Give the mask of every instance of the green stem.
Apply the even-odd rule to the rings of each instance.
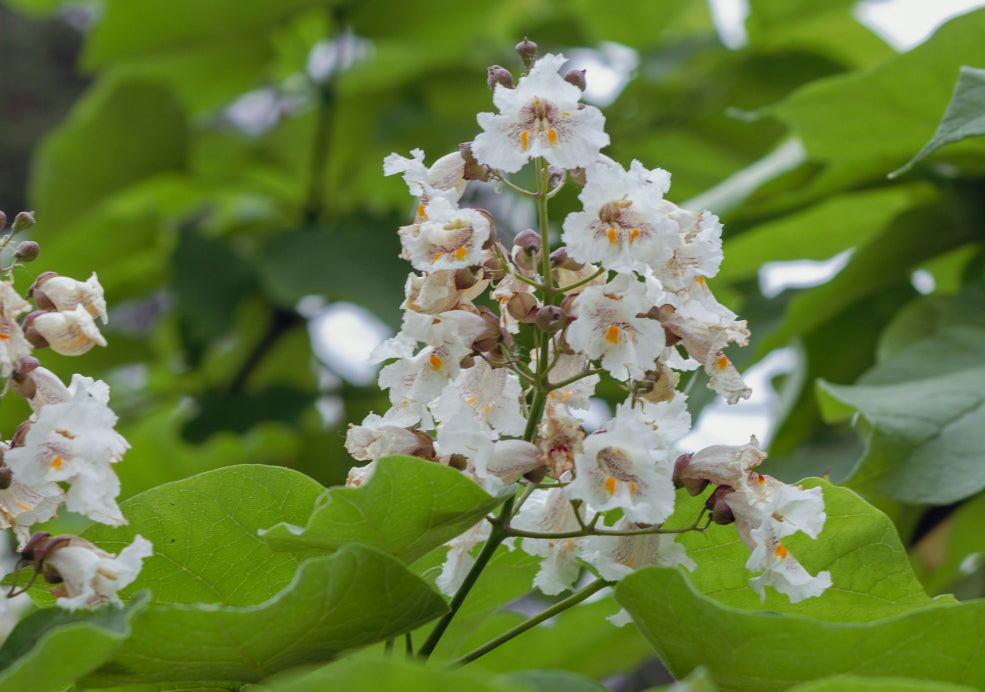
[[[572,290],[590,282],[602,275],[606,272],[606,269],[601,268],[586,278],[564,286],[557,289],[557,293],[564,293]]]
[[[449,604],[449,611],[442,617],[418,652],[418,657],[424,660],[428,659],[485,567],[499,546],[508,536],[502,526],[511,516],[515,497],[507,500],[492,527],[490,535],[475,562]]]
[[[449,667],[464,665],[473,661],[526,631],[559,613],[583,601],[612,583],[600,578],[563,600],[479,647],[451,663]]]

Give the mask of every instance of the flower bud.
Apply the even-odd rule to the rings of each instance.
[[[553,334],[570,324],[575,319],[565,313],[563,309],[557,306],[549,305],[541,308],[537,311],[535,323],[541,330],[548,334]]]
[[[419,439],[420,446],[411,453],[411,455],[427,459],[434,459],[435,453],[433,442],[433,438],[426,432],[419,430],[413,430],[412,433]]]
[[[507,310],[509,314],[519,321],[525,323],[531,323],[536,321],[539,305],[536,297],[529,293],[516,293],[507,302]]]
[[[542,242],[541,235],[532,229],[526,229],[515,236],[512,255],[515,263],[521,268],[527,270],[531,270],[539,266],[542,258],[540,253]]]
[[[480,275],[474,268],[468,267],[455,270],[454,277],[454,285],[457,290],[465,290],[471,288],[478,282]]]
[[[57,353],[69,356],[80,355],[88,351],[95,345],[105,346],[106,342],[91,316],[82,305],[78,305],[73,311],[51,312],[37,311],[28,315],[25,321],[25,335],[30,343],[41,349],[41,344],[49,346]]]
[[[729,486],[719,486],[707,499],[705,505],[711,512],[712,519],[716,524],[723,525],[733,523],[735,519],[731,509],[724,499],[728,495],[734,492],[733,488]]]
[[[493,65],[488,68],[487,80],[487,84],[491,90],[495,90],[496,85],[500,85],[508,89],[514,88],[513,79],[511,73],[504,68],[498,65]]]
[[[576,261],[569,256],[566,247],[562,246],[550,254],[550,259],[552,267],[556,269],[563,269],[571,271],[580,271],[584,266],[584,264]]]
[[[13,222],[11,233],[16,234],[27,230],[33,227],[36,222],[34,212],[24,211],[18,213]]]
[[[552,189],[556,188],[563,182],[565,174],[565,169],[551,165],[548,168],[548,187]]]
[[[571,69],[563,76],[563,80],[577,87],[582,91],[584,91],[586,87],[586,81],[585,77],[586,73],[586,69]]]
[[[41,274],[28,290],[28,295],[33,298],[37,307],[49,310],[70,311],[81,305],[93,318],[98,317],[105,324],[108,320],[107,309],[102,286],[101,286],[95,271],[86,282],[81,282],[49,271]]]
[[[569,179],[575,184],[583,187],[587,181],[585,170],[584,168],[577,168],[568,170]]]
[[[23,331],[25,337],[32,347],[39,349],[48,347],[49,343],[34,326],[34,321],[38,317],[49,313],[45,310],[37,310],[27,315],[22,325]]]
[[[38,258],[40,251],[40,247],[38,243],[34,241],[22,241],[17,247],[14,254],[15,259],[25,263],[31,262]]]
[[[529,69],[532,65],[538,49],[537,45],[526,37],[522,41],[515,46],[515,50],[519,55],[526,68]]]
[[[690,452],[679,456],[675,463],[673,474],[673,481],[676,487],[686,489],[689,495],[696,496],[702,493],[709,483],[708,479],[701,479],[686,476],[685,471],[693,455]]]
[[[11,487],[13,479],[13,474],[11,469],[5,465],[0,467],[0,490],[5,490]]]

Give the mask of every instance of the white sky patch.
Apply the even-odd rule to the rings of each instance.
[[[749,14],[748,0],[708,0],[713,21],[723,43],[729,48],[734,50],[744,47],[748,42],[748,37],[745,27],[745,21]]]
[[[771,380],[778,375],[791,372],[796,364],[796,354],[792,348],[782,348],[774,351],[743,373],[743,377],[752,390],[751,399],[739,401],[736,405],[728,405],[721,397],[705,408],[691,432],[681,440],[679,446],[684,451],[697,451],[705,447],[718,444],[741,445],[748,442],[750,435],[755,435],[763,447],[767,447],[773,431],[776,411],[781,399],[771,385]]]
[[[612,103],[627,85],[639,64],[639,57],[636,51],[624,45],[608,41],[602,41],[597,49],[574,49],[565,53],[569,60],[564,69],[586,69],[586,87],[583,97],[586,102],[603,107]]]
[[[309,319],[308,326],[312,349],[318,359],[341,377],[356,385],[365,386],[375,381],[377,366],[369,362],[369,355],[378,344],[391,335],[389,328],[367,310],[351,303],[339,302],[316,307],[320,298],[307,297],[300,302],[297,310]]]
[[[985,5],[985,0],[866,0],[855,5],[853,14],[858,21],[869,28],[895,49],[902,52],[917,46],[931,36],[938,27],[949,19]]]
[[[936,286],[936,282],[932,273],[923,269],[918,269],[911,274],[911,284],[917,291],[923,295],[927,295],[934,292]]]
[[[773,298],[788,288],[807,288],[820,285],[832,279],[848,263],[853,249],[848,249],[827,260],[820,261],[810,260],[798,260],[779,262],[767,262],[762,265],[759,272],[760,292],[767,298]]]

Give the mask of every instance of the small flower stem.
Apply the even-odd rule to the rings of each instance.
[[[677,534],[692,531],[703,531],[706,527],[699,527],[705,510],[702,510],[697,519],[689,525],[681,528],[669,529],[655,527],[639,529],[613,530],[594,528],[594,521],[583,529],[578,531],[546,533],[527,531],[506,527],[507,534],[511,537],[542,539],[555,539],[576,538],[588,536],[628,536],[662,534]]]
[[[405,652],[407,658],[411,658],[414,654],[412,638],[412,634],[408,631],[405,635]]]
[[[589,369],[584,372],[561,381],[550,385],[550,389],[553,390],[561,389],[570,385],[586,377],[593,375],[597,375],[605,371],[599,369]]]
[[[548,202],[547,192],[549,175],[547,162],[542,158],[537,158],[538,187],[537,206],[542,246],[541,250],[542,258],[542,272],[544,296],[544,305],[550,305],[556,292],[551,271],[549,227]]]
[[[492,527],[490,535],[475,562],[449,604],[449,611],[439,621],[417,654],[420,659],[427,660],[437,645],[444,633],[487,564],[499,546],[509,536],[502,527],[512,514],[515,497],[507,500]]]
[[[450,668],[464,665],[473,661],[542,622],[567,609],[582,602],[595,593],[612,584],[604,579],[600,579],[591,583],[562,601],[548,608],[537,615],[527,620],[449,664]]]
[[[557,289],[558,294],[568,292],[592,281],[605,273],[607,269],[601,268],[587,278],[586,278],[564,286]]]
[[[509,188],[517,193],[527,197],[536,198],[539,194],[527,190],[518,186],[510,181],[502,174],[498,172],[496,179],[504,184]]]

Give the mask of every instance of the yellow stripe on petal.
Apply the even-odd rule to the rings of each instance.
[[[558,141],[557,134],[555,129],[552,128],[547,130],[548,140],[551,146],[557,145]]]
[[[607,232],[607,236],[610,244],[616,244],[618,241],[618,236],[615,228],[610,227]]]
[[[717,361],[717,365],[719,369],[724,370],[728,366],[729,362],[728,357],[723,356]]]
[[[526,130],[521,133],[520,137],[521,143],[521,150],[525,152],[528,148],[529,144],[529,131]]]
[[[781,560],[785,559],[788,554],[787,549],[782,545],[778,545],[775,551],[775,555]]]
[[[63,458],[56,456],[50,464],[50,468],[56,471],[60,470],[63,464]]]
[[[613,344],[617,344],[619,340],[620,329],[612,324],[608,329],[605,338],[608,341]]]
[[[616,487],[617,481],[612,477],[607,478],[605,483],[605,487],[607,491],[610,495],[614,494]]]
[[[442,367],[443,363],[442,359],[436,354],[432,354],[429,359],[429,363],[434,370],[438,370]]]
[[[460,261],[466,257],[467,253],[467,249],[463,247],[459,247],[455,252],[456,259]]]

